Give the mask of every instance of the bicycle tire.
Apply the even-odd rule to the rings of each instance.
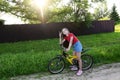
[[[65,62],[63,58],[59,57],[57,57],[53,58],[53,59],[49,61],[48,66],[48,71],[53,74],[57,74],[63,71],[65,67]],[[58,68],[59,69],[54,69],[54,67]],[[53,65],[53,69],[51,68]],[[55,63],[54,64],[54,62],[55,62]],[[61,65],[61,63],[62,63],[62,64]]]
[[[81,56],[82,62],[82,67],[83,71],[90,69],[93,65],[93,57],[91,55],[85,54]]]

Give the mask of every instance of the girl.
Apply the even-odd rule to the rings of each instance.
[[[63,28],[62,31],[63,32],[59,32],[60,44],[63,44],[65,41],[66,39],[69,43],[69,45],[67,49],[66,48],[66,52],[67,50],[68,52],[73,45],[73,55],[76,55],[78,58],[77,59],[79,63],[79,69],[77,73],[75,74],[77,75],[81,75],[83,71],[82,70],[82,64],[81,55],[82,49],[82,45],[76,36],[72,33],[71,34],[67,28]],[[70,69],[73,70],[77,70],[77,67],[74,66]],[[62,34],[66,36],[62,39]]]

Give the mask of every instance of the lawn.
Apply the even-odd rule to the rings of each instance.
[[[46,40],[27,41],[23,42],[9,43],[1,43],[0,46],[0,78],[4,78],[9,77],[26,74],[31,74],[40,72],[47,71],[47,65],[49,60],[55,56],[55,55],[60,54],[60,48],[58,44],[58,39],[48,39]],[[94,64],[97,66],[103,64],[116,62],[120,62],[120,25],[117,25],[116,28],[115,32],[111,33],[107,33],[97,34],[92,35],[80,36],[78,37],[82,43],[84,47],[85,48],[91,48],[91,50],[87,53],[94,57]]]

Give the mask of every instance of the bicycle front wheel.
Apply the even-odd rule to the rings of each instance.
[[[59,57],[55,57],[57,58],[54,58],[49,62],[48,67],[48,71],[53,74],[55,74],[59,73],[63,71],[65,67],[65,60],[64,62],[63,58]]]
[[[83,70],[87,70],[91,68],[93,64],[93,60],[92,56],[86,54],[81,56],[82,60],[82,68]]]

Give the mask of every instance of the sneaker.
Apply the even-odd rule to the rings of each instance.
[[[81,70],[79,70],[76,75],[79,76],[84,72]]]
[[[74,66],[70,69],[73,71],[75,71],[79,69],[75,66]]]

